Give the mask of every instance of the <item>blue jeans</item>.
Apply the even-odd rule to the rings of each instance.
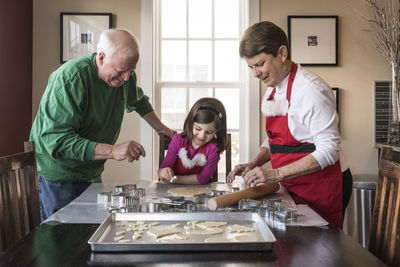
[[[38,187],[40,203],[40,213],[42,222],[58,210],[65,206],[87,189],[87,187],[92,183],[88,182],[80,182],[74,183],[62,181],[48,179],[39,175],[38,176]]]

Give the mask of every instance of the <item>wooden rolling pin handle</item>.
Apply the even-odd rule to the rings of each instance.
[[[212,198],[208,200],[208,210],[214,210],[236,204],[242,199],[248,198],[255,199],[276,191],[279,190],[279,183],[272,183],[270,184],[263,184],[258,186],[245,189],[239,191],[224,195]]]

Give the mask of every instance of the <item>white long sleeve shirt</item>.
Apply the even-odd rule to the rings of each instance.
[[[300,142],[304,142],[313,143],[317,147],[315,151],[311,153],[318,162],[323,170],[326,166],[335,164],[339,157],[340,153],[340,135],[338,129],[338,115],[336,111],[336,101],[331,87],[318,76],[305,69],[298,65],[298,69],[293,83],[289,109],[288,110],[288,127],[293,137]],[[276,87],[274,101],[285,100],[289,75]],[[263,98],[263,103],[268,99],[274,87],[268,87]],[[343,157],[341,160],[342,170],[349,168]],[[269,148],[268,136],[261,146]]]

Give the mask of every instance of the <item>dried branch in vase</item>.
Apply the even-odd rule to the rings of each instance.
[[[377,42],[377,47],[382,54],[392,65],[392,85],[391,92],[392,114],[392,118],[389,124],[388,139],[388,143],[394,145],[400,145],[400,109],[399,92],[400,82],[399,78],[400,62],[400,0],[364,0],[371,12],[371,18],[368,20],[370,25],[371,31],[374,35]]]
[[[370,8],[371,12],[371,19],[369,19],[371,30],[375,37],[378,43],[378,48],[386,59],[390,62],[399,62],[400,58],[400,47],[399,49],[400,41],[400,10],[399,8],[400,4],[400,0],[365,0],[366,4]]]

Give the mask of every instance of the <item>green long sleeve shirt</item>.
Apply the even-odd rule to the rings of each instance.
[[[105,160],[94,160],[94,152],[96,143],[115,144],[119,135],[125,110],[129,112],[135,111],[142,117],[153,110],[148,98],[137,84],[136,75],[133,76],[120,87],[116,88],[111,87],[99,78],[95,61],[96,52],[85,57],[69,61],[51,74],[31,130],[30,139],[35,145],[37,168],[39,175],[54,180],[61,180],[71,182],[101,182],[101,174],[104,169]]]

